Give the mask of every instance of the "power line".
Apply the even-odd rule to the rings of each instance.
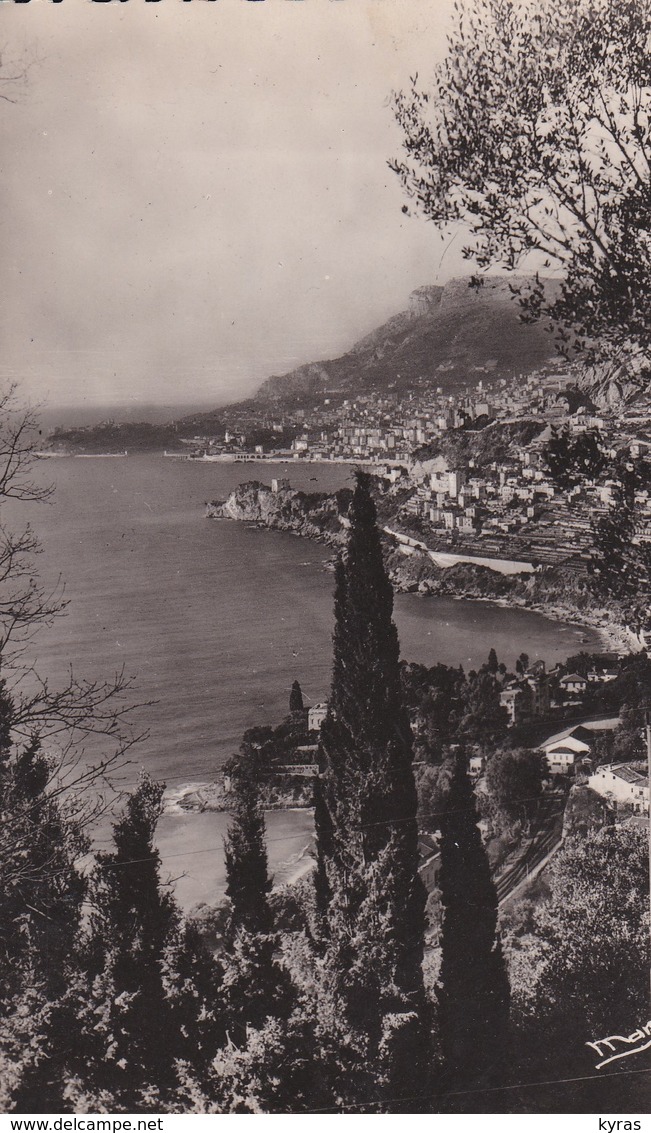
[[[389,1105],[394,1103],[421,1102],[440,1100],[444,1101],[448,1098],[510,1091],[531,1088],[575,1083],[583,1081],[599,1080],[604,1082],[616,1077],[630,1076],[651,1073],[651,1067],[636,1070],[618,1071],[606,1075],[594,1074],[547,1080],[509,1084],[504,1086],[484,1087],[477,1087],[473,1089],[450,1091],[435,1094],[375,1099],[364,1102],[345,1104],[335,1108],[309,1110],[313,1113],[327,1113],[353,1109],[368,1106]]]

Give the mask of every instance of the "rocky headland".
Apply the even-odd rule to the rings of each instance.
[[[210,518],[226,518],[260,525],[276,530],[294,533],[305,538],[315,539],[336,547],[344,545],[347,522],[344,512],[347,508],[350,493],[347,489],[333,495],[322,493],[308,493],[282,488],[275,492],[259,481],[251,481],[240,485],[223,501],[214,501],[206,504],[206,515]]]
[[[189,786],[176,794],[173,799],[172,809],[195,812],[216,811],[229,811],[234,803],[227,774],[219,774],[213,782]],[[261,800],[265,810],[284,810],[292,808],[310,808],[313,804],[312,783],[310,779],[277,774],[273,779],[264,780],[261,786]]]

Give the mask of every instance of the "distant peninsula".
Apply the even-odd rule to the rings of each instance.
[[[58,428],[48,438],[45,451],[55,454],[72,455],[83,453],[91,455],[148,452],[159,450],[181,450],[178,427],[174,424],[151,424],[147,422],[131,422],[119,423],[111,420],[88,426],[80,426],[68,429]]]
[[[411,292],[407,308],[365,336],[339,357],[304,364],[285,374],[269,377],[251,399],[205,412],[195,412],[162,425],[107,420],[91,426],[58,428],[48,439],[47,446],[52,452],[71,453],[182,451],[193,441],[198,448],[209,439],[219,438],[226,450],[250,449],[289,445],[301,431],[302,421],[293,414],[304,412],[306,425],[315,406],[334,410],[352,396],[388,396],[395,400],[417,398],[428,391],[454,396],[464,388],[474,389],[481,383],[519,380],[547,365],[555,355],[554,339],[544,318],[534,324],[523,323],[509,286],[515,280],[488,276],[480,288],[471,287],[469,278],[454,279],[443,286],[426,285]]]

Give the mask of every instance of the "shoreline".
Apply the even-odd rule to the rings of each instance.
[[[199,783],[189,783],[185,786],[165,792],[164,803],[164,813],[171,816],[211,813],[229,813],[232,805],[232,795],[225,789],[224,774],[220,770],[212,781]],[[302,801],[295,797],[295,791],[283,792],[282,785],[270,784],[269,797],[264,800],[264,812],[294,812],[303,813],[313,809],[313,801]]]
[[[643,647],[631,632],[622,626],[605,620],[603,613],[578,612],[561,604],[552,603],[528,602],[519,596],[487,596],[470,594],[463,587],[444,594],[438,594],[430,589],[426,582],[421,590],[416,580],[404,581],[396,568],[389,568],[389,574],[395,593],[416,594],[424,598],[448,597],[458,601],[487,603],[505,609],[522,610],[540,615],[553,622],[557,622],[597,634],[605,653],[623,654],[642,651]],[[331,548],[338,546],[338,540],[326,532],[304,531],[277,523],[264,521],[257,517],[240,518],[225,513],[217,514],[208,510],[208,518],[247,523],[256,528],[275,531],[322,544]],[[332,569],[326,560],[323,569]],[[452,569],[440,567],[441,572]],[[215,505],[208,505],[209,510]]]
[[[527,604],[521,601],[504,598],[491,598],[460,594],[448,596],[457,601],[462,601],[486,603],[503,608],[520,609],[539,614],[549,620],[596,633],[604,646],[604,652],[614,652],[618,653],[639,652],[642,648],[628,633],[625,629],[595,621],[580,620],[570,611],[562,607],[550,606],[546,607],[538,603]],[[422,597],[437,597],[429,594]]]
[[[182,450],[174,451],[157,448],[149,449],[135,448],[132,452],[122,451],[113,453],[80,451],[40,450],[33,454],[39,458],[79,458],[143,456],[158,456],[162,458],[175,459],[194,464],[224,463],[235,465],[271,465],[282,464],[294,469],[309,465],[345,465],[370,469],[379,467],[375,462],[357,458],[337,457],[326,459],[322,457],[303,457],[296,459],[290,456],[257,456],[253,454],[245,456],[229,454],[218,454],[206,457],[194,457]]]

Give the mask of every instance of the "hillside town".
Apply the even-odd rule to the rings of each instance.
[[[554,434],[566,428],[572,436],[598,431],[602,444],[614,454],[625,448],[635,459],[651,451],[651,400],[638,399],[633,409],[616,402],[597,409],[588,398],[577,398],[576,375],[556,365],[514,381],[480,378],[476,386],[465,386],[456,392],[368,393],[341,399],[334,392],[310,408],[286,409],[251,405],[218,435],[195,436],[184,441],[193,459],[274,462],[349,461],[367,466],[396,486],[398,529],[420,540],[430,550],[475,558],[517,563],[516,570],[534,570],[537,566],[562,564],[582,575],[590,560],[592,522],[608,513],[616,486],[608,477],[562,489],[551,477],[545,459],[545,448]],[[651,541],[651,494],[644,488],[637,493],[638,539]],[[262,430],[270,436],[295,433],[289,446],[250,442]],[[576,399],[583,403],[569,410]]]

